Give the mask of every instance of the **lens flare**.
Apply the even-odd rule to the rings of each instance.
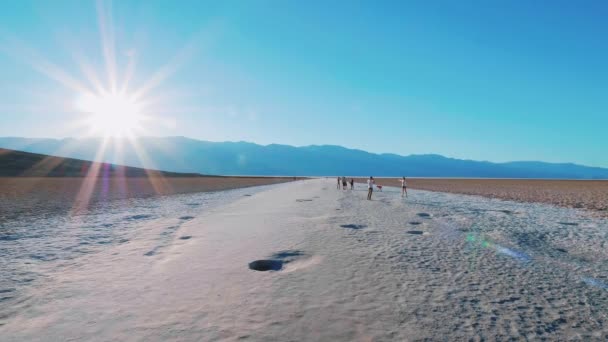
[[[482,236],[477,234],[470,233],[466,235],[465,239],[471,246],[476,247],[480,247],[483,249],[487,249],[492,250],[496,252],[513,258],[522,262],[526,263],[532,260],[530,256],[522,252],[502,246],[491,241],[487,240]]]

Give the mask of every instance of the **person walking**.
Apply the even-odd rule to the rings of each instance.
[[[340,177],[337,177],[337,188],[339,191],[340,187],[341,179]]]
[[[347,190],[347,182],[346,177],[343,176],[342,178],[342,182],[343,190]]]
[[[373,189],[375,182],[372,176],[371,178],[371,175],[367,182],[368,186],[368,193],[367,200],[371,200],[372,195],[373,191]]]
[[[351,178],[350,183],[350,189],[353,190],[354,190],[354,180],[355,179]]]
[[[403,176],[401,180],[402,190],[401,197],[407,197],[407,184],[405,176],[404,178]]]

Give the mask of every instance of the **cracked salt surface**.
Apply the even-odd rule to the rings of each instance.
[[[140,255],[155,256],[170,242],[183,223],[222,205],[229,203],[247,194],[251,195],[264,190],[271,189],[274,185],[256,187],[215,192],[204,192],[178,195],[118,200],[93,205],[89,211],[75,216],[59,215],[51,216],[47,214],[39,216],[34,211],[17,219],[0,223],[0,313],[14,301],[19,300],[21,292],[32,286],[38,286],[59,270],[78,266],[84,262],[92,262],[97,254],[118,245],[131,243],[139,249],[146,249]],[[11,296],[1,294],[7,289],[11,289]],[[182,240],[190,239],[190,236],[181,236]]]

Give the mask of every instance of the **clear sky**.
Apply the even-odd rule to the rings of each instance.
[[[0,3],[0,136],[51,137],[82,136],[86,130],[73,124],[85,115],[74,108],[83,86],[94,92],[96,82],[110,88],[109,74],[114,74],[119,88],[128,79],[127,94],[143,89],[144,112],[154,118],[142,123],[142,135],[181,136],[214,141],[250,141],[263,144],[276,143],[295,145],[334,144],[371,151],[403,154],[436,153],[459,158],[496,161],[538,160],[608,167],[608,1],[538,1],[534,0],[468,1],[200,1],[128,1],[102,2],[58,1],[7,1]]]

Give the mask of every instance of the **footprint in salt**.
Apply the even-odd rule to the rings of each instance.
[[[357,230],[362,229],[367,227],[366,225],[358,224],[342,224],[344,225],[340,225],[340,227],[345,228]]]
[[[279,260],[256,260],[254,261],[249,263],[249,267],[251,270],[260,271],[278,271],[282,269],[283,265],[283,261]]]
[[[152,217],[152,215],[142,214],[138,214],[140,215],[134,215],[125,217],[125,219],[130,221],[133,220],[139,220],[146,219]]]
[[[249,269],[257,271],[274,271],[291,272],[317,264],[321,261],[321,257],[311,255],[299,250],[285,250],[272,254],[269,259],[256,260],[249,263]]]

